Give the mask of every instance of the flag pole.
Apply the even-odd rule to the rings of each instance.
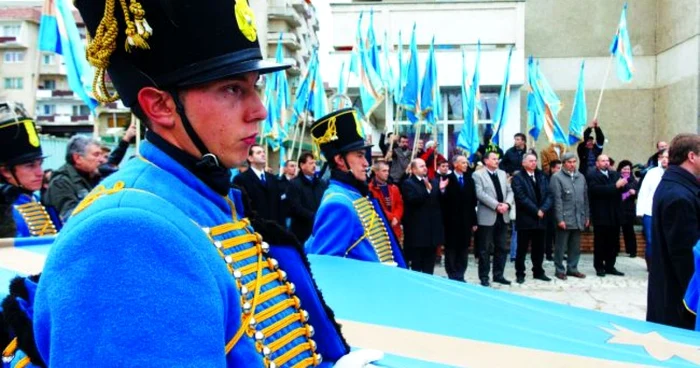
[[[611,53],[608,65],[605,74],[602,85],[594,116],[593,120],[597,120],[601,104],[602,103],[603,93],[604,92],[606,83],[608,79],[614,56],[614,55],[615,54]]]
[[[296,158],[297,161],[299,161],[303,148],[303,142],[308,116],[308,112],[306,112],[304,117],[302,121],[302,127],[301,134],[299,138],[299,146]]]
[[[415,160],[415,156],[417,151],[417,143],[419,139],[420,141],[421,129],[423,124],[422,121],[419,121],[415,137],[411,156],[411,161]]]

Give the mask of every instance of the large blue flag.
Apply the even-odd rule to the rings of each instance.
[[[559,98],[541,73],[539,63],[530,56],[528,64],[528,82],[530,86],[530,92],[528,96],[528,124],[530,128],[530,134],[537,140],[541,131],[544,130],[550,142],[561,143],[568,146],[568,139],[558,121],[558,115],[561,110],[561,103]]]
[[[281,115],[277,101],[275,88],[276,76],[269,74],[265,76],[266,81],[265,90],[265,98],[266,96],[265,106],[267,110],[267,117],[263,123],[261,135],[273,151],[279,150],[280,146],[280,119]]]
[[[332,101],[332,108],[334,111],[342,108],[347,107],[342,96],[347,96],[347,78],[348,78],[345,66],[345,60],[341,64],[340,69],[337,92],[338,98]]]
[[[395,81],[393,70],[391,66],[390,53],[391,49],[389,40],[387,32],[385,30],[384,35],[384,39],[382,49],[383,54],[382,77],[383,82],[386,88],[392,95],[395,94],[394,88],[393,88]]]
[[[287,78],[286,71],[283,70],[275,73],[275,90],[277,91],[278,99],[278,103],[281,110],[287,109],[291,104],[291,97],[290,90]],[[280,32],[276,52],[276,63],[284,63],[284,54],[282,42],[283,33]]]
[[[493,122],[496,126],[492,142],[493,142],[501,147],[500,134],[508,120],[508,113],[510,89],[510,70],[513,48],[511,45],[507,60],[505,73],[499,96],[497,107],[494,116]]]
[[[395,104],[398,105],[400,104],[402,95],[406,80],[406,72],[403,60],[403,53],[402,34],[399,30],[398,39],[398,47],[397,51],[398,67],[398,72],[395,77],[394,96],[393,94]]]
[[[456,144],[457,146],[470,154],[474,151],[471,142],[471,134],[474,127],[469,116],[468,107],[470,103],[470,97],[471,89],[468,80],[466,65],[465,51],[462,48],[462,71],[461,92],[462,110],[464,123],[459,133]]]
[[[362,113],[367,120],[372,113],[381,103],[384,99],[384,86],[382,82],[381,77],[374,68],[370,60],[368,51],[363,44],[361,34],[362,13],[359,14],[356,41],[353,52],[350,69],[353,73],[357,75],[359,79],[359,85],[360,97],[362,104]]]
[[[403,90],[400,104],[405,111],[408,118],[411,123],[419,122],[421,109],[418,63],[418,53],[416,41],[416,24],[414,23],[411,37],[409,62],[406,75],[406,82]]]
[[[624,82],[631,82],[634,72],[634,68],[632,54],[632,50],[627,27],[626,15],[627,7],[627,3],[625,3],[622,10],[619,23],[618,28],[610,46],[610,50],[611,54],[615,55],[617,62],[617,74],[619,79]]]
[[[313,78],[313,70],[315,62],[316,54],[312,52],[312,55],[307,67],[305,75],[303,76],[295,94],[295,99],[293,107],[293,118],[296,119],[300,118],[302,114],[306,113],[309,101],[311,82]]]
[[[436,112],[437,106],[440,102],[440,101],[435,100],[439,93],[436,75],[434,45],[434,36],[430,45],[428,57],[426,63],[421,89],[421,99],[420,97],[421,114],[428,123],[435,124],[438,117]]]
[[[315,63],[314,65],[310,89],[310,93],[311,95],[309,99],[310,104],[309,109],[313,114],[314,119],[316,120],[322,117],[328,113],[327,99],[320,71],[320,67],[318,54],[318,50],[315,50]]]
[[[576,94],[574,100],[569,128],[569,144],[572,145],[577,143],[583,140],[583,132],[587,123],[587,113],[585,96],[584,77],[584,63],[582,60]]]
[[[68,83],[72,91],[77,94],[84,103],[93,111],[98,105],[97,101],[91,97],[91,88],[94,70],[87,64],[85,47],[80,37],[72,11],[72,2],[68,0],[47,0],[41,17],[40,24],[38,46],[40,51],[52,52],[62,55],[66,66]]]
[[[383,75],[381,67],[381,59],[379,47],[375,33],[374,28],[374,13],[373,9],[370,9],[370,24],[369,24],[366,42],[366,50],[368,55],[368,59],[370,64],[374,70],[379,76]]]

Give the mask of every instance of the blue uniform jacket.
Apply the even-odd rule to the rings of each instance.
[[[316,289],[303,253],[290,246],[272,246],[268,253],[263,254],[251,227],[243,220],[240,192],[232,190],[226,198],[217,194],[178,163],[147,141],[141,145],[142,159],[134,159],[92,191],[75,210],[50,251],[37,291],[33,321],[38,350],[47,364],[57,367],[261,367],[273,360],[277,367],[310,366],[322,354],[325,366],[347,353],[347,347]],[[227,355],[224,348],[240,330],[243,334]],[[255,324],[248,317],[248,308],[254,309]],[[263,283],[256,298],[256,280]]]
[[[380,262],[380,256],[369,238],[379,234],[367,234],[356,205],[363,197],[356,188],[336,180],[330,180],[330,184],[323,197],[315,218],[312,234],[305,244],[307,254],[318,254],[331,255],[373,262]],[[366,210],[369,215],[365,221],[371,222],[373,218],[377,221],[381,221],[383,231],[388,237],[393,260],[399,267],[406,268],[399,246],[376,199],[372,198],[370,200],[372,207]],[[375,214],[370,214],[372,209]]]
[[[47,235],[53,235],[61,229],[62,223],[59,217],[53,207],[44,207],[39,201],[38,195],[20,194],[13,204],[14,205],[13,212],[13,216],[16,226],[17,232],[16,237],[26,237],[35,236],[32,232],[25,218],[18,209],[18,206],[26,205],[32,203],[36,203],[37,209],[40,207],[46,212],[47,217],[52,223],[42,232]],[[48,228],[53,224],[53,229]],[[42,221],[47,219],[45,217]]]

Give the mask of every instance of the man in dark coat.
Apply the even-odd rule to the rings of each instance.
[[[293,160],[287,160],[278,178],[278,188],[281,195],[280,208],[281,215],[284,219],[285,226],[288,230],[291,225],[291,221],[289,212],[290,202],[287,194],[290,183],[297,175],[297,162]]]
[[[652,255],[649,272],[647,307],[647,321],[694,330],[696,317],[684,307],[683,297],[694,271],[693,247],[700,237],[700,185],[698,181],[700,174],[700,134],[680,134],[672,140],[669,150],[669,165],[654,195],[652,215]]]
[[[291,181],[288,188],[287,197],[290,204],[289,211],[291,218],[291,230],[298,240],[303,243],[308,239],[312,232],[314,219],[327,185],[324,181],[315,176],[316,166],[316,161],[313,155],[309,151],[301,154],[298,163],[301,170],[298,176]]]
[[[442,196],[441,201],[445,234],[445,266],[447,274],[450,279],[465,282],[464,275],[467,269],[468,251],[472,235],[477,229],[476,210],[477,202],[475,185],[473,179],[467,174],[468,162],[464,155],[455,155],[452,159],[454,170],[447,177],[448,183]]]
[[[597,120],[594,120],[592,125],[585,129],[583,141],[577,146],[577,151],[579,158],[579,171],[585,176],[596,169],[596,160],[603,150],[605,139],[602,130],[598,125]],[[595,139],[591,136],[592,130],[595,130]]]
[[[406,260],[412,270],[426,273],[433,274],[435,263],[435,256],[437,247],[444,244],[444,232],[440,204],[440,192],[445,189],[448,183],[446,179],[440,181],[438,187],[434,187],[427,178],[427,168],[425,162],[421,159],[414,159],[410,165],[412,175],[402,183],[402,195],[404,202],[404,216],[402,220],[404,228],[404,249],[406,256]]]
[[[517,282],[522,284],[525,279],[525,259],[529,246],[531,245],[531,256],[533,267],[533,278],[544,281],[552,281],[546,276],[542,266],[544,255],[544,243],[547,224],[546,215],[554,203],[548,185],[547,179],[543,172],[537,169],[537,157],[531,153],[527,153],[522,160],[522,169],[513,178],[511,183],[516,205],[516,228],[518,233],[516,261],[515,265]]]
[[[514,175],[514,172],[520,170],[522,165],[523,157],[527,151],[526,142],[526,136],[522,133],[516,133],[514,137],[514,146],[508,149],[505,153],[501,161],[500,160],[499,168],[504,171],[510,176]]]
[[[279,189],[279,181],[275,176],[265,171],[267,161],[265,151],[261,145],[255,144],[249,148],[248,155],[249,170],[236,176],[233,181],[234,185],[245,192],[249,197],[251,202],[252,210],[256,212],[260,218],[267,220],[274,221],[285,227],[284,215],[280,209],[282,194]]]
[[[594,266],[597,276],[602,277],[606,275],[624,276],[624,274],[616,269],[615,265],[620,239],[620,225],[622,206],[621,201],[623,190],[629,181],[621,178],[619,173],[610,169],[610,162],[607,155],[601,154],[596,161],[597,170],[589,175],[587,179],[589,193],[590,213],[594,229]]]

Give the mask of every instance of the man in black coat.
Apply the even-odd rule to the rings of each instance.
[[[700,238],[700,185],[697,180],[700,176],[700,134],[680,134],[672,140],[669,150],[669,165],[654,195],[652,214],[652,256],[650,261],[646,320],[649,321],[692,330],[695,326],[695,316],[685,308],[683,298],[694,271],[693,247]]]
[[[610,162],[607,155],[600,154],[596,162],[596,171],[590,174],[587,179],[589,195],[590,213],[594,229],[594,265],[597,276],[602,277],[606,275],[624,276],[624,274],[616,269],[615,265],[620,239],[620,225],[622,206],[621,202],[623,189],[628,183],[626,179],[621,178],[618,172],[610,170]]]
[[[447,274],[450,279],[465,282],[464,275],[467,269],[468,251],[473,232],[477,230],[476,210],[477,202],[475,185],[473,179],[467,174],[468,162],[464,155],[455,155],[452,159],[454,171],[447,175],[448,183],[441,198],[445,238],[445,266]]]
[[[426,273],[433,274],[435,263],[435,256],[437,247],[444,244],[444,232],[440,204],[440,192],[446,188],[448,181],[444,179],[440,181],[438,187],[434,187],[427,178],[427,168],[425,162],[421,159],[414,159],[410,165],[412,175],[403,182],[401,189],[404,205],[404,215],[402,221],[404,228],[404,246],[406,261],[412,270]]]
[[[327,186],[325,182],[315,176],[316,166],[316,161],[313,155],[308,152],[303,152],[299,158],[298,165],[301,170],[298,176],[291,181],[288,189],[287,196],[290,204],[289,211],[291,218],[291,231],[297,238],[302,243],[306,242],[312,232],[315,216],[318,209]]]
[[[500,160],[499,168],[504,171],[511,176],[517,171],[521,169],[523,158],[527,150],[526,143],[526,136],[522,133],[516,133],[514,137],[514,146],[508,149],[505,153],[501,161]]]
[[[537,169],[537,157],[531,153],[527,153],[522,160],[522,169],[513,177],[511,185],[513,190],[516,206],[516,227],[518,235],[517,242],[517,249],[515,266],[516,270],[516,281],[521,284],[525,281],[525,260],[529,245],[531,247],[531,258],[533,265],[533,278],[544,281],[552,281],[545,274],[543,267],[545,233],[547,225],[546,215],[554,203],[548,185],[548,181],[543,172]]]
[[[585,177],[587,175],[596,168],[596,160],[603,150],[605,139],[602,130],[598,125],[597,120],[594,120],[592,125],[585,129],[583,141],[577,146],[577,151],[579,158],[579,170]],[[595,130],[595,140],[591,135],[592,130]]]
[[[277,177],[265,171],[266,163],[266,156],[265,151],[262,146],[255,144],[249,148],[248,157],[249,169],[243,173],[236,176],[233,181],[234,185],[244,191],[250,199],[253,211],[257,213],[258,217],[267,220],[275,221],[282,226],[285,226],[284,216],[280,209],[282,194],[279,189],[279,182]]]
[[[289,229],[291,225],[290,212],[289,214],[290,202],[287,193],[288,193],[288,189],[291,182],[297,175],[297,162],[293,160],[287,160],[278,179],[278,188],[281,196],[280,207],[280,211],[285,223],[285,228]]]

